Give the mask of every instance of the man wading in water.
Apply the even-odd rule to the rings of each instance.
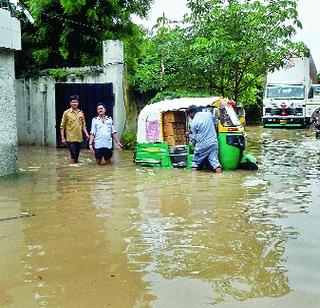
[[[79,104],[79,99],[77,95],[72,95],[70,98],[70,109],[64,111],[60,125],[61,141],[64,144],[68,144],[70,153],[70,163],[74,164],[78,163],[78,159],[79,157],[81,144],[83,140],[82,132],[84,132],[88,141],[89,135],[86,128],[86,124],[83,112],[78,108]],[[66,132],[66,138],[64,137]]]
[[[89,148],[91,153],[95,155],[97,165],[101,165],[103,157],[106,163],[110,164],[113,153],[113,148],[112,139],[114,139],[116,143],[116,148],[119,149],[123,147],[119,139],[114,126],[112,118],[105,115],[106,111],[106,107],[101,103],[97,105],[97,109],[98,117],[93,118],[92,122],[89,143]]]
[[[212,114],[208,112],[204,112],[200,111],[198,107],[194,105],[190,105],[186,111],[187,116],[188,116],[192,119],[191,124],[191,132],[185,134],[192,139],[191,140],[195,142],[195,147],[193,159],[192,164],[192,170],[195,171],[199,170],[199,167],[207,160],[210,164],[213,169],[215,173],[221,173],[222,171],[221,165],[218,158],[218,143],[215,125],[214,120]]]

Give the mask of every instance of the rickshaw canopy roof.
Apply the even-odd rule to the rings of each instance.
[[[150,142],[146,136],[146,122],[154,122],[154,125],[159,125],[156,123],[160,123],[161,115],[163,112],[172,111],[185,111],[189,106],[194,105],[198,107],[205,107],[212,106],[218,101],[223,99],[220,97],[199,97],[197,98],[180,98],[164,100],[159,102],[147,105],[142,109],[138,117],[138,121],[137,142]],[[159,135],[159,139],[154,141],[161,141]]]
[[[197,98],[180,98],[164,100],[159,102],[147,105],[142,109],[139,115],[139,117],[146,118],[148,115],[157,113],[159,114],[163,112],[170,111],[186,110],[189,106],[194,105],[200,107],[213,106],[214,103],[220,99],[222,98],[220,97],[199,97]]]

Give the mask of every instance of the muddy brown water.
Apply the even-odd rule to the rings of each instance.
[[[20,171],[17,175],[0,179],[0,307],[222,307],[261,307],[302,308],[320,307],[320,143],[310,130],[285,130],[250,127],[247,132],[250,152],[258,158],[260,170],[256,172],[239,171],[225,172],[221,175],[204,172],[193,173],[189,170],[173,169],[169,170],[138,167],[132,164],[132,152],[126,151],[116,153],[113,166],[96,166],[90,154],[82,151],[79,166],[67,165],[68,152],[64,150],[30,147],[19,147]]]

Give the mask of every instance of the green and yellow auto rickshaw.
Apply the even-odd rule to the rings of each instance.
[[[157,166],[169,168],[172,167],[182,167],[191,168],[193,153],[193,146],[186,137],[186,133],[189,128],[189,121],[191,121],[186,115],[185,110],[191,105],[195,105],[212,114],[217,124],[217,133],[219,144],[219,160],[224,170],[246,169],[251,170],[258,170],[256,160],[252,155],[245,153],[246,145],[246,137],[243,127],[235,110],[235,102],[217,97],[210,97],[208,98],[182,98],[163,101],[145,106],[141,111],[138,118],[137,143],[134,154],[134,163],[142,165]]]

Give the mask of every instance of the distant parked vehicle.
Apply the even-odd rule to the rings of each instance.
[[[312,84],[309,92],[308,99],[306,103],[306,115],[309,122],[311,122],[311,120],[312,116],[316,109],[320,108],[320,84]]]
[[[311,86],[317,82],[317,71],[311,55],[308,57],[293,57],[287,61],[284,67],[268,74],[263,101],[263,115],[262,120],[265,127],[303,127],[307,125],[310,120],[310,116],[307,115],[306,108],[310,94]]]

